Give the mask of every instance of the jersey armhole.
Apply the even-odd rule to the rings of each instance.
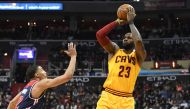
[[[29,98],[33,100],[38,100],[42,98],[45,94],[45,90],[40,96],[41,97],[35,98],[33,98],[32,95],[32,90],[34,86],[38,81],[34,83],[31,88],[29,92]]]

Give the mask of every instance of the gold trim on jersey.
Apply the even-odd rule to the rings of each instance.
[[[114,90],[109,88],[105,88],[105,91],[117,96],[126,97],[132,97],[134,95],[132,93],[128,93]]]

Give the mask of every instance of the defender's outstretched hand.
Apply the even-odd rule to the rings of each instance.
[[[76,56],[77,56],[76,46],[77,45],[73,44],[73,42],[69,43],[68,44],[68,50],[64,51],[67,55],[71,57]]]

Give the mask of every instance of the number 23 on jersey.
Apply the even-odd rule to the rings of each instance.
[[[122,77],[129,78],[131,69],[131,67],[120,66],[120,71],[118,75],[120,77]]]

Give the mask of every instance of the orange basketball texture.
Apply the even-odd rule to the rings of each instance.
[[[120,6],[117,11],[117,17],[122,20],[127,20],[128,7],[132,5],[126,4],[124,4]]]

